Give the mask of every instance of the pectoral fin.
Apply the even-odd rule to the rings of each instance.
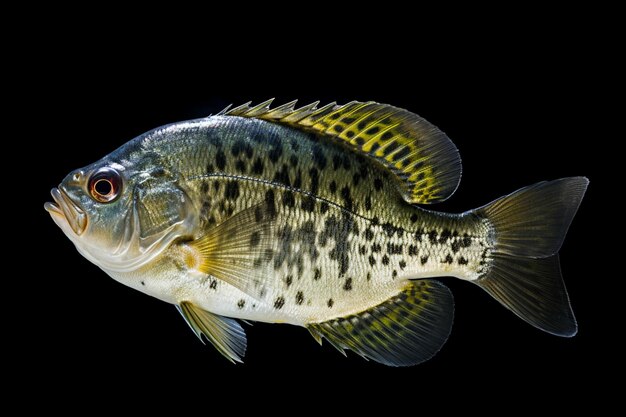
[[[239,323],[234,319],[213,314],[202,309],[189,302],[182,302],[177,308],[195,334],[203,342],[202,335],[213,344],[218,351],[233,363],[240,362],[245,354],[247,344],[245,332]]]
[[[268,277],[266,269],[267,261],[271,259],[272,253],[272,219],[264,205],[257,205],[241,211],[226,220],[210,230],[202,237],[187,243],[199,259],[197,269],[202,272],[216,277],[257,299],[268,284]]]

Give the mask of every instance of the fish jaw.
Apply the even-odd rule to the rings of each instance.
[[[68,196],[66,192],[59,188],[52,188],[51,193],[54,202],[46,202],[44,206],[45,210],[49,212],[52,218],[59,227],[70,237],[72,232],[76,237],[80,236],[85,232],[88,223],[88,219],[84,211]]]

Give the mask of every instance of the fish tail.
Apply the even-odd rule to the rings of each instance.
[[[558,253],[569,227],[585,193],[589,180],[583,177],[571,177],[548,182],[542,182],[519,190],[474,211],[476,215],[487,220],[491,227],[494,244],[485,273],[474,282],[518,316],[539,329],[558,336],[571,337],[577,333],[577,325],[561,275]]]

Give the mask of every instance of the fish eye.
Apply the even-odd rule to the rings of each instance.
[[[109,203],[115,201],[121,193],[122,183],[122,179],[119,173],[115,170],[111,168],[106,167],[100,169],[93,173],[89,180],[88,185],[89,193],[94,200],[101,203]]]

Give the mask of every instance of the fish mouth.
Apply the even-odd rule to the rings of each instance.
[[[85,230],[87,226],[87,217],[84,211],[68,196],[66,192],[61,189],[53,188],[51,194],[54,202],[46,202],[44,206],[45,210],[49,212],[53,216],[58,216],[64,219],[76,235],[80,236]]]

